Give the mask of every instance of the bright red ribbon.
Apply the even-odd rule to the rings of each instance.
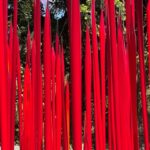
[[[45,150],[47,150],[51,149],[52,141],[52,118],[51,99],[51,40],[50,23],[50,16],[48,8],[46,12],[46,13],[44,29],[44,87],[45,103],[45,133]]]
[[[91,52],[90,39],[89,30],[87,26],[86,31],[86,44],[85,61],[85,89],[86,105],[86,114],[85,125],[84,144],[84,150],[92,149],[92,130],[91,132],[92,127],[91,120],[92,122],[91,117],[92,119],[91,115],[92,111],[91,110],[91,86],[92,80],[91,82],[92,76],[92,69],[91,56]]]

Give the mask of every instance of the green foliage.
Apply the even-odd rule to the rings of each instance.
[[[82,31],[85,32],[86,26],[86,25],[90,25],[91,19],[91,10],[90,12],[91,8],[91,1],[90,0],[86,0],[84,4],[83,2],[80,6],[81,15],[82,21]]]
[[[119,0],[115,0],[115,5],[117,10],[116,13],[117,16],[121,16],[123,22],[124,21],[126,20],[126,14],[125,7],[125,3],[123,1]]]

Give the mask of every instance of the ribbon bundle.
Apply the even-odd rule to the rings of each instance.
[[[28,27],[26,62],[24,72],[24,79],[22,79],[21,73],[20,50],[19,39],[17,34],[18,14],[18,1],[14,0],[14,7],[13,24],[8,28],[8,16],[7,12],[8,4],[7,0],[0,0],[0,21],[1,25],[0,30],[0,91],[0,141],[2,150],[14,150],[15,135],[16,103],[19,122],[19,142],[21,150],[39,150],[43,149],[48,150],[61,150],[59,149],[69,150],[72,144],[73,150],[81,150],[84,144],[84,150],[91,150],[92,148],[98,150],[104,150],[108,148],[111,150],[136,150],[140,149],[137,109],[137,67],[136,56],[139,55],[140,73],[140,82],[144,144],[145,150],[150,150],[147,108],[144,54],[143,17],[143,7],[142,0],[137,0],[137,3],[132,0],[125,0],[126,15],[125,32],[123,31],[122,20],[115,15],[115,5],[114,0],[104,0],[104,9],[100,11],[99,34],[98,33],[95,15],[95,0],[91,0],[91,26],[86,26],[85,43],[85,56],[82,57],[82,31],[79,0],[67,0],[68,19],[71,68],[70,79],[72,80],[65,79],[65,70],[64,49],[58,34],[56,34],[55,45],[52,44],[51,23],[51,15],[47,7],[44,23],[44,29],[43,44],[41,41],[41,19],[40,0],[34,0],[34,35],[31,39],[30,30]],[[148,52],[150,53],[150,2],[148,2],[147,9]],[[85,97],[85,113],[82,109],[82,101]],[[43,51],[43,63],[41,63],[41,48]],[[150,55],[149,57],[149,71],[150,69]],[[85,88],[85,94],[81,91]],[[82,65],[82,58],[85,59]],[[84,119],[84,125],[81,123]]]

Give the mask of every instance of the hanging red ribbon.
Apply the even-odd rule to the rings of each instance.
[[[46,13],[44,29],[44,88],[45,102],[45,133],[45,150],[47,150],[51,149],[52,141],[52,116],[51,99],[51,40],[50,23],[50,16],[48,8],[46,12]]]
[[[92,149],[92,125],[91,121],[92,123],[91,117],[92,119],[91,114],[92,113],[91,106],[91,91],[92,75],[92,69],[91,56],[91,52],[90,39],[89,30],[87,26],[86,28],[86,44],[85,61],[85,90],[86,106],[86,114],[85,125],[84,144],[84,150]]]

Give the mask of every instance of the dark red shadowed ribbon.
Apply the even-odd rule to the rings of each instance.
[[[16,44],[17,48],[17,78],[18,92],[18,104],[19,118],[19,133],[20,147],[21,150],[23,149],[23,108],[22,110],[23,103],[22,98],[21,94],[22,96],[22,92],[21,77],[21,70],[20,55],[19,40],[17,37],[17,46]]]
[[[143,2],[142,0],[138,0],[137,3],[135,3],[136,10],[139,10],[137,11],[136,12],[136,18],[137,32],[138,30],[137,35],[137,42],[138,40],[137,45],[139,54],[140,68],[140,76],[141,92],[142,108],[143,118],[144,134],[145,150],[148,150],[149,148],[149,143],[148,126],[147,106],[146,97],[146,87],[145,74],[144,57],[144,48],[143,37],[144,39],[143,32]]]
[[[82,148],[82,131],[81,122],[82,118],[81,111],[81,92],[82,88],[81,75],[82,70],[81,67],[81,30],[80,5],[80,1],[78,0],[73,0],[71,1],[71,5],[70,12],[71,12],[70,17],[70,38],[71,48],[70,52],[71,56],[71,80],[72,86],[71,84],[72,94],[72,107],[73,129],[73,149],[76,150],[81,150]]]
[[[0,91],[0,95],[1,101],[0,99],[1,115],[0,117],[1,121],[1,143],[2,149],[9,150],[10,148],[10,142],[9,135],[10,131],[7,129],[9,129],[8,122],[8,115],[7,106],[8,102],[7,91],[7,70],[5,49],[5,45],[4,38],[5,40],[4,33],[4,26],[3,21],[4,21],[3,7],[4,1],[1,1],[0,4],[0,15],[1,19],[0,24],[1,22],[0,35],[0,40],[2,43],[0,45],[0,80],[1,84]]]
[[[61,84],[62,90],[62,133],[63,131],[62,136],[62,141],[63,141],[62,145],[64,149],[65,150],[69,150],[68,147],[69,149],[68,137],[67,122],[67,112],[66,107],[65,92],[65,83],[64,78],[65,80],[64,75],[65,77],[65,71],[64,56],[64,49],[62,45],[61,50],[61,73],[62,71],[61,75],[62,85]]]
[[[85,93],[86,97],[85,95],[86,101],[86,114],[85,125],[84,144],[84,150],[92,149],[92,134],[91,113],[92,113],[91,108],[91,86],[92,72],[91,55],[90,37],[89,33],[89,29],[90,28],[86,27],[86,44],[85,61]]]
[[[68,146],[68,150],[70,149],[70,92],[68,80],[65,87],[65,103],[66,107],[65,105],[66,109],[66,113],[67,127],[67,136],[68,140],[67,138]]]
[[[52,48],[51,63],[51,68],[52,82],[52,88],[51,86],[52,90],[52,125],[53,129],[52,136],[52,143],[53,143],[52,145],[53,149],[56,149],[56,107],[55,109],[56,105],[56,101],[55,96],[56,98],[55,91],[55,86],[56,78],[55,80],[56,66],[55,68],[56,63],[55,52],[53,46]]]
[[[9,31],[9,47],[7,53],[7,57],[8,61],[7,59],[8,63],[8,121],[9,129],[8,129],[10,132],[11,128],[11,122],[10,124],[11,120],[11,92],[12,78],[12,64],[13,56],[12,58],[13,46],[13,28],[11,23]],[[10,140],[11,140],[11,139],[9,136]]]
[[[100,29],[99,33],[100,37],[100,77],[101,89],[100,87],[101,91],[101,97],[102,105],[101,103],[102,117],[102,127],[104,139],[103,138],[104,148],[106,147],[106,121],[105,113],[106,114],[105,110],[106,108],[105,109],[106,105],[106,82],[105,77],[106,79],[105,74],[105,43],[106,37],[104,21],[104,16],[103,12],[101,12],[100,23]]]
[[[45,150],[47,150],[51,149],[52,143],[52,115],[51,98],[51,43],[50,20],[50,16],[48,8],[47,7],[46,13],[44,29],[44,85],[45,103],[45,130],[44,134],[45,138]]]
[[[149,62],[148,60],[149,64],[149,84],[150,82],[150,1],[148,1],[147,10],[147,27],[148,41],[148,48],[149,56],[148,58]]]
[[[59,150],[61,147],[61,137],[62,121],[62,87],[61,83],[62,85],[61,80],[61,61],[60,50],[59,48],[57,52],[56,50],[56,150]]]
[[[147,27],[148,41],[148,49],[149,57],[148,55],[149,69],[149,85],[150,83],[150,0],[149,0],[147,6]]]
[[[106,57],[107,61],[106,62],[107,67],[108,83],[108,130],[109,134],[108,136],[109,148],[110,150],[112,149],[116,150],[117,145],[116,140],[116,132],[115,123],[116,125],[115,120],[115,108],[114,95],[113,84],[112,67],[112,57],[111,46],[110,42],[111,44],[110,29],[110,22],[109,9],[107,10],[108,14],[108,17],[106,21],[107,25],[106,28],[107,26],[106,31],[107,31],[106,38],[106,43],[109,43],[107,44],[106,45],[106,52],[107,50]]]
[[[95,11],[95,0],[92,0],[92,40],[93,56],[93,69],[94,91],[94,107],[95,123],[95,130],[96,146],[96,150],[100,149],[104,149],[104,145],[103,140],[104,138],[102,126],[102,112],[101,108],[102,102],[101,104],[100,89],[100,74],[99,69],[98,52],[98,44],[97,39],[96,28]]]
[[[41,47],[41,13],[40,8],[41,8],[40,4],[40,0],[34,0],[34,27],[35,35],[34,35],[36,46],[36,76],[35,74],[36,82],[37,82],[35,88],[34,100],[35,100],[34,104],[35,108],[35,130],[36,146],[37,150],[41,150],[42,146],[42,140],[43,134],[42,130],[43,118],[42,114],[43,110],[42,90],[42,76],[41,59],[41,51],[40,53]]]

